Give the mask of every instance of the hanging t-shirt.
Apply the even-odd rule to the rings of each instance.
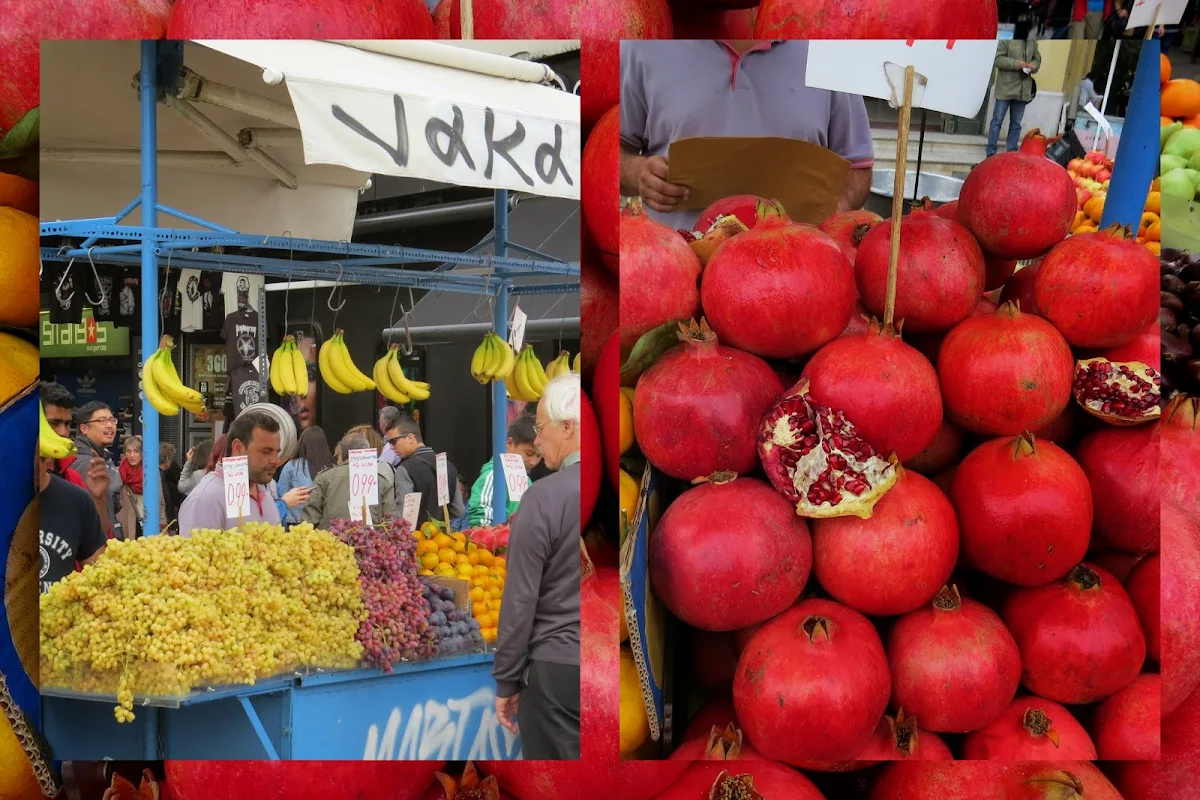
[[[82,307],[85,301],[84,290],[87,282],[82,279],[83,273],[79,266],[73,263],[53,262],[43,268],[42,282],[49,287],[49,322],[56,324],[80,323],[82,318]]]
[[[222,280],[221,289],[224,298],[225,314],[232,314],[240,308],[257,308],[258,302],[258,293],[264,284],[264,278],[259,275],[225,273]]]
[[[256,311],[245,309],[228,315],[222,328],[222,336],[226,346],[227,362],[228,369],[232,370],[241,364],[253,362],[258,356],[258,329],[259,317]]]
[[[119,271],[116,283],[117,296],[116,301],[116,325],[126,327],[134,331],[140,331],[141,325],[141,300],[140,277],[139,273],[133,269]]]
[[[226,314],[224,307],[221,301],[221,291],[222,273],[218,271],[202,271],[200,275],[200,288],[203,310],[202,325],[204,330],[221,330]]]
[[[101,527],[100,518],[92,499],[88,492],[51,473],[49,485],[39,494],[40,538],[40,592],[46,592],[51,585],[73,572],[76,562],[85,561],[106,544],[106,537]]]
[[[112,267],[97,265],[95,273],[91,275],[86,300],[92,309],[93,317],[98,321],[114,321],[116,312],[116,300],[115,296],[116,270]]]
[[[227,406],[232,405],[233,417],[227,417],[227,422],[238,415],[247,407],[261,401],[262,395],[262,383],[257,369],[251,364],[246,364],[229,372],[228,377],[228,395]]]
[[[180,272],[179,282],[181,311],[181,332],[187,332],[200,331],[203,327],[203,302],[200,282],[201,278],[201,271],[196,269],[185,269]]]
[[[160,273],[159,299],[160,321],[160,334],[175,335],[180,333],[181,316],[180,285],[180,270],[171,269]]]

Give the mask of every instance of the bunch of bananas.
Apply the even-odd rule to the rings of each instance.
[[[387,353],[374,363],[374,381],[380,392],[391,401],[404,405],[412,401],[422,401],[430,398],[430,388],[428,383],[410,380],[405,374],[399,362],[398,353],[399,345],[392,344]]]
[[[343,331],[338,328],[332,338],[324,342],[319,349],[318,364],[324,382],[337,393],[344,394],[377,389],[375,382],[359,370],[352,360],[343,338]]]
[[[39,453],[41,457],[60,459],[68,457],[77,451],[73,441],[56,433],[50,425],[45,415],[44,407],[39,403],[40,424],[39,431]]]
[[[205,411],[204,399],[200,393],[184,385],[178,375],[172,360],[173,338],[169,336],[163,336],[160,342],[160,347],[145,361],[142,371],[142,390],[147,402],[163,416],[177,416],[181,406],[196,415],[203,415]]]
[[[533,402],[539,399],[549,379],[542,365],[535,355],[531,345],[526,344],[516,362],[511,375],[505,381],[507,392],[510,399],[525,402]]]
[[[571,371],[570,353],[564,349],[556,359],[546,366],[545,373],[548,379],[552,379],[560,375],[565,374]]]
[[[474,379],[481,384],[486,384],[491,381],[502,380],[510,376],[516,363],[516,355],[508,342],[493,331],[484,336],[484,340],[474,353],[471,364],[471,373]]]
[[[308,396],[309,384],[307,364],[303,355],[297,347],[293,336],[288,335],[272,356],[269,373],[270,383],[274,391],[280,395],[289,395]]]

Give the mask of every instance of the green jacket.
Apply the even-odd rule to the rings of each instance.
[[[995,62],[997,72],[995,82],[995,98],[999,100],[1015,100],[1028,103],[1033,97],[1033,81],[1031,75],[1025,75],[1020,66],[1021,61],[1034,65],[1033,74],[1040,68],[1041,58],[1037,42],[1028,40],[1004,40],[997,43]]]
[[[492,478],[493,470],[493,461],[489,460],[482,466],[480,475],[472,488],[468,505],[469,524],[473,527],[493,525],[492,502],[493,482]],[[507,499],[507,513],[509,517],[517,510],[520,502]]]

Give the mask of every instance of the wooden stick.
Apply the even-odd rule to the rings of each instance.
[[[449,534],[451,530],[451,526],[450,521],[448,510],[448,506],[443,505],[443,509],[444,519],[446,526],[446,533]]]
[[[1152,39],[1155,30],[1158,26],[1158,22],[1161,11],[1161,3],[1156,5],[1151,25],[1149,26],[1143,40],[1148,40]]]
[[[899,110],[899,121],[897,143],[896,169],[893,195],[891,241],[884,315],[884,327],[892,325],[894,319],[898,261],[900,249],[900,225],[903,214],[904,190],[908,142],[911,120],[911,108],[915,71],[914,66],[908,65],[905,71],[903,102]]]
[[[460,0],[460,31],[461,40],[473,40],[473,0]]]

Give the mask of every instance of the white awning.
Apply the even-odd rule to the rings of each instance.
[[[579,199],[581,144],[578,96],[553,87],[385,54],[327,41],[281,40],[258,41],[224,40],[197,43],[261,67],[265,82],[286,84],[302,133],[305,163],[340,166],[365,172],[435,180],[455,185],[521,191],[544,196]],[[424,49],[445,48],[448,63],[453,62],[456,47],[422,42]],[[488,53],[489,58],[528,68],[526,63]]]

